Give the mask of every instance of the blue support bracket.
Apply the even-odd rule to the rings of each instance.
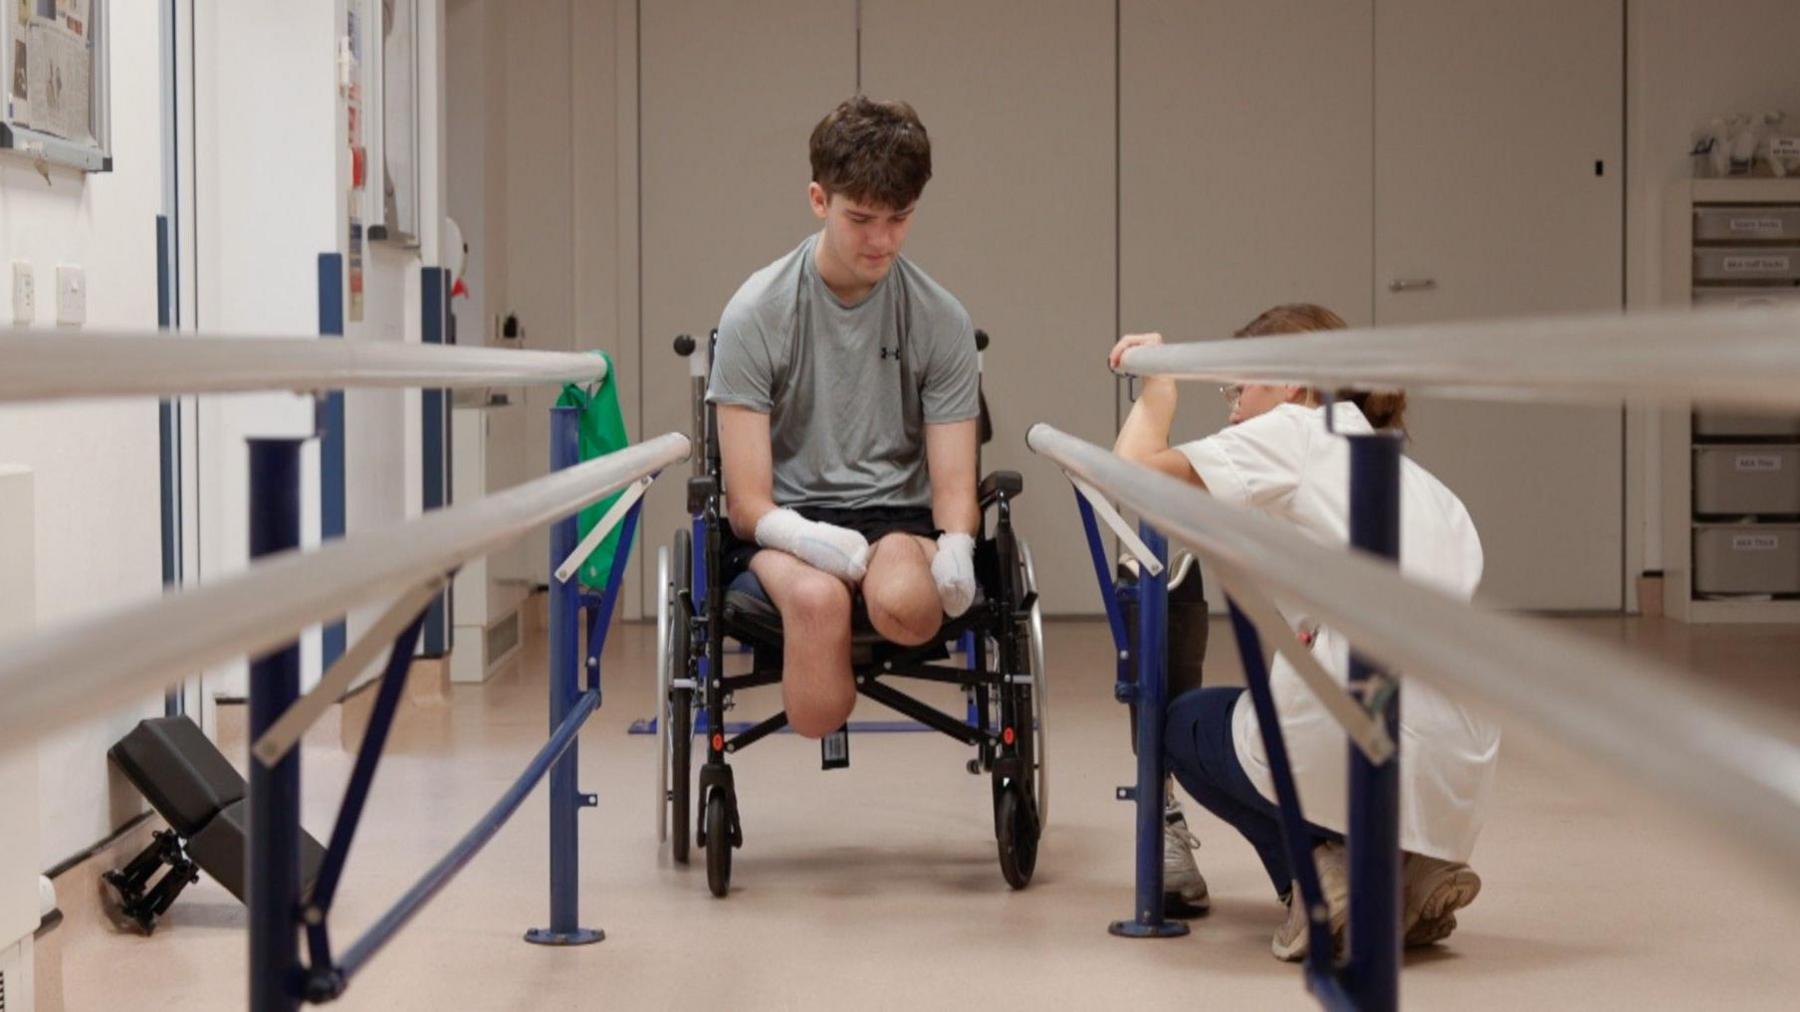
[[[302,913],[313,967],[330,967],[333,961],[329,937],[328,918],[355,833],[359,825],[376,770],[399,705],[424,620],[422,613],[396,638],[378,686],[376,699],[325,855]]]
[[[1153,574],[1146,572],[1139,578],[1139,627],[1136,686],[1137,708],[1137,780],[1132,798],[1136,809],[1136,867],[1134,917],[1112,923],[1109,929],[1115,935],[1138,938],[1177,937],[1189,933],[1187,924],[1164,917],[1163,832],[1165,770],[1162,743],[1166,706],[1166,681],[1168,601],[1168,573],[1166,565]],[[1167,540],[1149,525],[1139,525],[1142,539],[1158,561],[1167,563]],[[1096,570],[1109,588],[1112,581],[1096,550]],[[1090,549],[1097,549],[1098,539],[1089,511],[1083,517],[1090,525]],[[1123,633],[1122,619],[1115,632]]]

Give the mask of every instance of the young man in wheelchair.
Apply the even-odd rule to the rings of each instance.
[[[721,317],[707,398],[715,407],[729,521],[721,578],[727,583],[748,567],[782,617],[782,695],[791,726],[800,734],[820,739],[846,724],[857,695],[852,675],[852,615],[859,596],[873,630],[894,644],[921,645],[937,637],[945,617],[962,615],[975,598],[974,537],[981,524],[977,496],[978,356],[970,317],[955,297],[901,255],[920,196],[931,174],[930,144],[925,129],[909,105],[857,97],[838,105],[812,132],[809,199],[823,229],[746,280]]]

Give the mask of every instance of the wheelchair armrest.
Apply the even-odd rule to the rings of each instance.
[[[718,480],[709,475],[692,477],[687,482],[687,511],[692,516],[702,513],[708,502],[718,494]]]
[[[983,510],[1001,497],[1009,499],[1016,498],[1023,493],[1023,479],[1021,474],[1015,471],[1003,471],[992,472],[983,479],[978,490],[978,500]]]

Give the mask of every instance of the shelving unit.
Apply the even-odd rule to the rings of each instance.
[[[1687,622],[1800,622],[1800,416],[1758,415],[1702,409],[1667,411],[1663,423],[1663,483],[1664,607],[1669,616]],[[1800,179],[1709,179],[1686,181],[1672,188],[1666,207],[1664,289],[1670,305],[1800,306]]]

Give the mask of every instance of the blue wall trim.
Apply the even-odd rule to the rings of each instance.
[[[339,539],[346,533],[346,448],[344,395],[341,390],[328,392],[319,414],[321,449],[321,532],[323,540]],[[322,337],[342,339],[344,332],[343,255],[333,252],[320,254],[318,260],[319,332]],[[328,669],[347,649],[347,627],[343,619],[324,626],[321,669]]]
[[[450,503],[450,396],[447,390],[427,388],[421,391],[422,396],[423,510],[430,511],[444,507]],[[421,302],[422,342],[429,345],[452,344],[448,321],[448,273],[444,268],[424,267],[421,276]],[[450,590],[441,593],[428,610],[421,640],[421,654],[430,657],[440,657],[448,653],[453,644]]]

